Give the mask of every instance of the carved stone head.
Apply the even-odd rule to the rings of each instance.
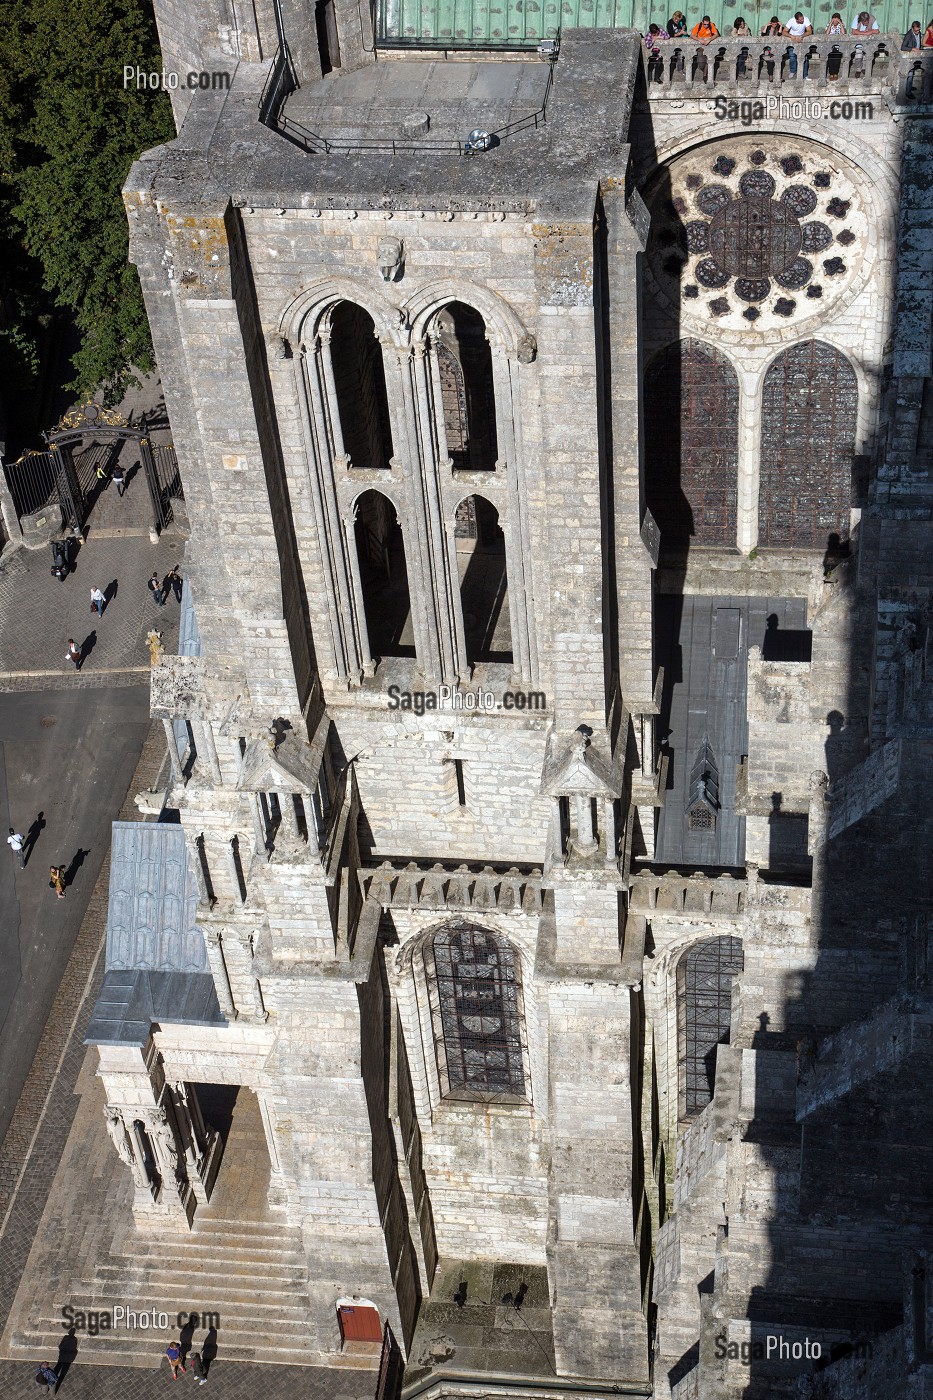
[[[403,264],[404,255],[403,244],[398,238],[388,237],[379,240],[377,247],[377,263],[383,280],[387,282],[396,280],[400,275]]]

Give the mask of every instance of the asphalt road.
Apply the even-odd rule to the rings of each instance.
[[[110,827],[125,797],[149,727],[149,687],[145,685],[119,688],[78,689],[0,694],[0,905],[0,1138],[2,1142],[38,1044],[110,842]],[[9,826],[25,835],[33,828],[35,839],[24,871],[5,841]],[[49,885],[49,865],[62,864],[69,870],[66,899],[58,900]]]

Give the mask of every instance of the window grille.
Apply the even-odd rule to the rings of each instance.
[[[526,1095],[518,956],[510,944],[496,933],[462,921],[439,931],[425,950],[424,959],[430,990],[436,1052],[443,1093],[448,1097],[486,1100],[503,1097],[524,1099]]]
[[[764,383],[761,418],[760,545],[775,547],[826,548],[832,534],[843,540],[848,536],[858,401],[857,378],[846,356],[830,345],[812,339],[793,346],[781,354],[768,369]]]
[[[729,1042],[733,978],[743,970],[743,953],[741,940],[732,936],[704,940],[690,948],[681,958],[677,970],[680,1112],[682,1117],[695,1117],[710,1101],[713,1094],[717,1045]]]

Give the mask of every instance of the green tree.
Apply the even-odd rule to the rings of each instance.
[[[102,387],[108,402],[116,402],[136,379],[132,368],[146,372],[154,367],[151,341],[136,270],[127,262],[128,232],[120,191],[133,160],[144,150],[175,135],[167,94],[124,87],[124,65],[157,72],[161,65],[153,14],[143,0],[30,0],[29,6],[20,2],[5,7],[9,18],[0,41],[0,65],[9,77],[0,90],[0,154],[16,199],[13,215],[21,230],[23,249],[41,266],[43,284],[58,305],[72,310],[80,335],[80,346],[72,361],[76,377],[67,387],[83,395]]]

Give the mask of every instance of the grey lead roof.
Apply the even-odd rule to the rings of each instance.
[[[745,856],[745,818],[735,811],[737,767],[748,750],[747,725],[747,647],[763,645],[769,616],[777,616],[777,635],[791,635],[807,627],[805,599],[780,599],[662,595],[657,602],[659,659],[666,669],[660,723],[662,736],[667,730],[670,759],[667,790],[660,818],[655,863],[681,866],[731,868],[742,866]],[[686,817],[691,803],[691,774],[707,742],[717,769],[719,806],[714,830],[689,830]]]
[[[173,823],[113,822],[105,978],[88,1027],[87,1043],[144,1043],[153,1022],[224,1025],[208,964],[204,936],[196,924],[198,890],[189,868],[183,828]]]

